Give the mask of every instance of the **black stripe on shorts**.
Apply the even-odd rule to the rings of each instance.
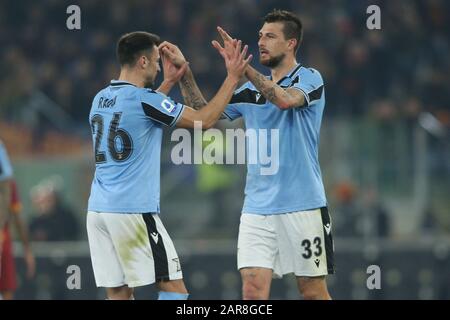
[[[320,208],[320,209],[323,226],[323,230],[325,246],[326,257],[328,274],[334,274],[334,250],[332,234],[331,229],[331,221],[327,206]]]
[[[155,281],[169,281],[169,271],[167,255],[163,240],[161,235],[158,231],[156,226],[156,222],[152,214],[148,213],[142,215],[146,225],[150,244],[153,255],[155,270]]]

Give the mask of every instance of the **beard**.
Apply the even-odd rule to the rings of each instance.
[[[285,54],[283,53],[278,56],[272,57],[271,57],[267,60],[262,61],[260,57],[260,63],[265,66],[270,68],[274,68],[278,66],[285,57]]]

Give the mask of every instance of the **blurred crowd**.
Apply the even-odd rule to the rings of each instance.
[[[400,167],[410,177],[416,168],[417,141],[413,142],[418,118],[427,111],[434,116],[428,123],[429,130],[433,131],[433,118],[438,120],[445,137],[450,130],[450,36],[450,2],[443,0],[398,0],[394,1],[342,0],[313,1],[301,0],[241,0],[229,1],[207,0],[168,0],[163,2],[154,0],[104,1],[83,0],[75,2],[52,0],[32,1],[0,1],[0,4],[0,117],[0,132],[13,156],[32,154],[50,155],[90,154],[91,148],[88,125],[88,117],[91,101],[96,92],[107,85],[111,79],[117,78],[119,70],[115,55],[115,44],[121,34],[136,30],[144,30],[159,34],[162,39],[176,43],[183,51],[205,96],[209,99],[221,84],[225,74],[224,62],[209,42],[218,38],[215,26],[219,25],[249,45],[251,53],[258,57],[257,39],[263,16],[275,7],[297,12],[304,23],[304,40],[298,55],[299,62],[321,70],[326,85],[327,105],[324,116],[328,119],[346,117],[348,121],[364,124],[360,132],[347,142],[357,146],[357,159],[364,159],[364,171],[368,165],[381,167],[377,172],[383,182],[397,179]],[[430,139],[428,147],[429,166],[433,178],[445,177],[449,169],[447,139]],[[367,7],[376,3],[381,9],[381,30],[370,30],[366,27]],[[72,4],[77,4],[81,10],[81,30],[69,30],[65,23],[69,15],[65,10]],[[213,176],[210,168],[199,172],[199,190],[216,199],[224,186],[209,186],[201,176]],[[213,201],[218,206],[216,224],[221,225],[221,201]],[[367,125],[367,120],[378,122],[376,136]],[[255,60],[253,64],[261,71],[268,73]],[[173,95],[175,99],[182,99],[175,89]],[[407,135],[400,140],[392,137],[401,137],[404,131]],[[356,230],[361,227],[354,226],[345,230]],[[327,122],[327,127],[335,123]]]
[[[450,31],[450,3],[444,0],[418,1],[405,0],[391,1],[340,0],[336,1],[258,0],[219,1],[215,0],[120,1],[114,0],[108,2],[83,0],[77,2],[81,9],[81,30],[68,30],[66,25],[68,1],[51,0],[1,1],[0,6],[0,33],[1,45],[0,104],[4,119],[13,114],[10,110],[27,104],[37,91],[41,91],[66,112],[77,123],[86,123],[91,101],[96,92],[119,74],[115,56],[115,42],[121,34],[135,30],[145,30],[159,34],[161,38],[178,44],[185,54],[205,95],[209,98],[216,91],[226,73],[221,59],[209,42],[217,37],[215,26],[220,24],[233,35],[248,43],[253,54],[257,54],[257,39],[262,17],[274,7],[291,10],[299,14],[303,21],[305,30],[304,41],[299,54],[299,61],[322,71],[327,89],[327,117],[358,115],[367,115],[383,121],[393,119],[415,119],[421,111],[430,111],[445,124],[450,125],[450,59],[449,35]],[[377,3],[381,9],[381,30],[366,29],[367,6]]]
[[[61,192],[63,182],[61,176],[53,176],[45,179],[31,189],[30,194],[32,205],[32,217],[30,221],[30,237],[32,241],[65,241],[78,240],[80,235],[79,222],[73,210],[63,199]]]

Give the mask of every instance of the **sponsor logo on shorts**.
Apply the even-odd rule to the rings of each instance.
[[[153,232],[150,234],[155,243],[158,243],[159,236],[158,233],[154,232]]]
[[[329,235],[331,231],[331,227],[330,223],[326,223],[328,224],[324,225],[324,227],[326,231],[327,235]]]
[[[314,261],[317,267],[319,267],[320,263],[320,260],[319,259],[315,259]]]

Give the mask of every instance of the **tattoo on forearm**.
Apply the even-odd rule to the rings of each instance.
[[[276,102],[277,98],[275,85],[261,74],[257,73],[256,72],[254,77],[253,82],[256,88],[260,90],[261,94],[268,100],[272,102]]]
[[[261,93],[266,99],[275,104],[280,100],[286,100],[290,99],[290,95],[286,91],[280,88],[282,90],[275,90],[280,87],[278,85],[273,83],[274,82],[268,79],[263,75],[256,71],[253,72],[255,73],[247,75],[255,86]]]
[[[180,89],[186,104],[195,109],[199,109],[206,105],[207,103],[201,93],[195,81],[191,72],[186,72],[186,74],[181,78],[180,83]]]

